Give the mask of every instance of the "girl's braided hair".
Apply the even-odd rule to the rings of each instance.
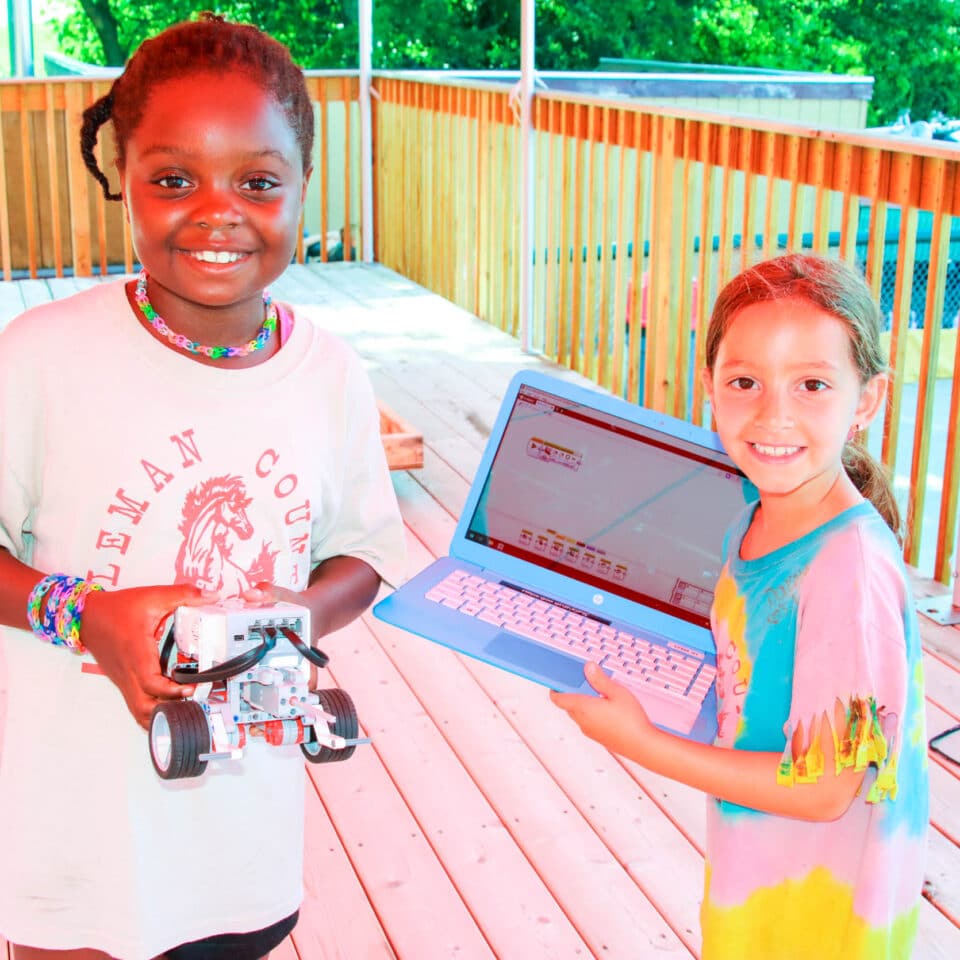
[[[238,70],[255,79],[273,96],[284,111],[300,146],[304,169],[310,167],[314,136],[314,114],[302,71],[293,61],[287,47],[251,25],[232,23],[210,12],[202,12],[197,20],[176,24],[142,43],[107,93],[84,111],[81,132],[81,151],[86,167],[101,185],[107,200],[120,200],[122,195],[111,192],[108,179],[99,166],[94,153],[100,127],[109,119],[113,122],[118,167],[124,167],[126,142],[138,126],[148,103],[151,89],[167,80],[202,72],[226,73]]]
[[[761,262],[739,274],[722,289],[712,311],[705,344],[707,369],[713,370],[721,340],[738,312],[755,303],[794,299],[806,301],[839,319],[847,327],[851,357],[863,384],[888,370],[880,341],[880,315],[878,306],[862,274],[853,267],[838,259],[802,254],[788,254],[777,258]],[[863,496],[871,501],[895,534],[900,537],[902,520],[886,471],[865,449],[858,436],[846,443],[842,457],[846,472]]]

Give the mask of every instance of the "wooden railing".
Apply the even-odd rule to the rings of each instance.
[[[745,264],[785,249],[813,249],[861,262],[889,321],[888,345],[894,385],[883,423],[872,429],[869,444],[893,472],[907,517],[906,560],[946,582],[951,573],[960,468],[956,315],[960,306],[959,153],[952,147],[740,118],[538,91],[534,101],[535,210],[533,251],[521,252],[520,127],[509,85],[493,82],[447,82],[383,75],[374,79],[374,226],[376,259],[516,336],[521,331],[520,266],[526,256],[533,263],[533,291],[528,333],[532,348],[634,401],[705,424],[710,416],[698,379],[706,317],[719,287]],[[107,89],[109,78],[0,82],[0,266],[4,277],[131,270],[134,256],[119,205],[106,203],[80,161],[78,140],[81,111]],[[307,80],[317,105],[318,140],[304,229],[323,238],[343,230],[343,250],[360,249],[358,80],[347,73],[310,73]],[[113,169],[108,135],[100,165]]]
[[[960,416],[955,329],[960,297],[960,234],[952,225],[960,210],[960,154],[952,147],[718,115],[538,91],[534,101],[535,198],[534,251],[520,252],[520,127],[508,86],[383,76],[376,78],[375,232],[377,259],[515,335],[520,325],[519,268],[521,257],[531,256],[535,265],[529,335],[534,349],[630,399],[703,424],[710,416],[696,372],[702,365],[706,317],[719,287],[745,265],[784,250],[808,249],[860,261],[888,319],[892,393],[883,423],[871,430],[870,445],[894,474],[907,519],[905,557],[947,582],[956,528]]]
[[[0,270],[6,281],[16,276],[37,277],[47,272],[60,277],[68,270],[79,276],[106,273],[111,266],[132,270],[134,256],[120,204],[104,201],[99,186],[85,169],[78,146],[82,111],[109,89],[113,77],[109,77],[0,81]],[[359,247],[359,128],[357,118],[358,79],[354,74],[339,72],[310,72],[306,80],[315,105],[317,137],[314,152],[314,170],[305,213],[305,232],[318,238],[319,258],[326,259],[328,234],[337,238],[343,232],[343,250]],[[115,181],[112,137],[107,126],[102,130],[98,147],[101,168]],[[302,242],[297,256],[305,255]]]

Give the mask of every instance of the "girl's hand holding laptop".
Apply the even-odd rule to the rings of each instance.
[[[666,736],[650,720],[637,698],[624,686],[610,678],[595,662],[585,664],[584,673],[589,683],[601,696],[595,697],[590,695],[550,691],[550,698],[553,703],[568,713],[584,735],[600,743],[617,753],[645,764],[646,748],[655,738]]]

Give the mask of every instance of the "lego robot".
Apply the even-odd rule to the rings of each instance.
[[[160,653],[162,670],[177,682],[196,686],[192,699],[159,702],[152,713],[149,734],[151,758],[156,771],[162,779],[180,779],[201,776],[210,760],[237,759],[254,739],[275,746],[298,744],[308,760],[315,763],[347,760],[367,738],[358,738],[358,718],[351,697],[342,689],[309,690],[310,664],[323,669],[329,660],[323,652],[309,645],[310,611],[305,607],[283,602],[252,606],[238,599],[203,606],[178,608]]]

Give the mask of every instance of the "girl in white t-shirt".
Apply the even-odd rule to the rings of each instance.
[[[145,729],[155,705],[193,692],[162,674],[157,631],[176,608],[231,595],[263,602],[286,600],[310,607],[313,641],[359,616],[403,551],[402,527],[380,440],[376,405],[360,361],[344,344],[270,300],[265,288],[292,262],[310,170],[314,116],[302,73],[283,46],[255,29],[206,14],[143,43],[108,93],[84,113],[83,158],[110,200],[122,200],[143,274],[136,280],[104,284],[15,318],[0,339],[0,649],[8,685],[7,715],[0,724],[0,933],[13,943],[15,959],[260,960],[293,929],[302,893],[303,762],[298,748],[253,749],[193,780],[164,781],[153,771]],[[99,128],[109,120],[115,133],[119,190],[114,194],[93,153]]]

